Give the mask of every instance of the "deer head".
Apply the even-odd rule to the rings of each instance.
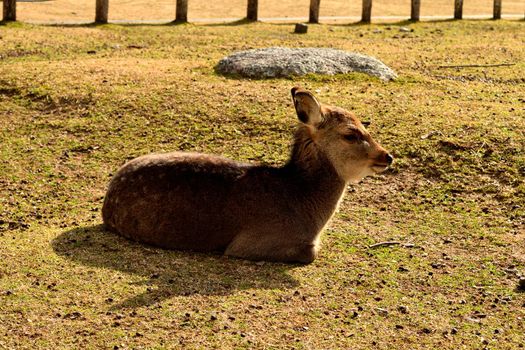
[[[301,122],[300,128],[303,132],[298,134],[307,135],[308,141],[327,157],[342,180],[355,183],[369,175],[382,172],[393,162],[393,157],[377,142],[373,139],[364,126],[354,114],[341,108],[323,105],[309,92],[299,87],[294,87],[291,91],[294,104],[298,117]]]

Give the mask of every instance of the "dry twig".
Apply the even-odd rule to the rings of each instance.
[[[397,245],[401,245],[406,248],[411,248],[416,247],[414,244],[410,243],[404,243],[397,241],[384,241],[386,242],[381,242],[373,244],[368,247],[369,248],[371,249],[380,247]]]
[[[502,63],[498,64],[476,64],[456,65],[441,65],[437,67],[441,69],[456,68],[471,68],[490,67],[501,67],[512,66],[516,64],[514,63]]]

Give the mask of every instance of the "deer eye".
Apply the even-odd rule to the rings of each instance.
[[[355,142],[359,139],[358,135],[357,135],[353,133],[349,134],[347,134],[342,137],[346,138],[344,139],[350,142]]]

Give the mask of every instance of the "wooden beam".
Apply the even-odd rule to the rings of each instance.
[[[247,19],[250,21],[257,21],[258,19],[258,0],[248,0],[247,9]]]
[[[309,23],[319,23],[319,22],[320,0],[312,0],[310,1],[309,18]]]
[[[96,0],[96,8],[95,23],[99,23],[103,24],[108,23],[109,0]]]
[[[176,5],[176,20],[174,21],[178,22],[183,23],[188,21],[188,0],[177,0]]]
[[[413,21],[419,21],[420,19],[420,9],[421,1],[419,0],[412,0],[411,3],[411,15],[410,19]]]
[[[455,0],[454,13],[454,19],[462,19],[463,11],[463,0]]]
[[[3,21],[16,21],[16,0],[3,0]]]
[[[501,19],[502,1],[500,0],[494,0],[493,11],[493,19]]]
[[[372,0],[363,0],[362,3],[362,17],[361,21],[365,23],[370,23],[371,21],[372,4]]]

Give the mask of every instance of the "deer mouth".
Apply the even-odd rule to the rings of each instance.
[[[374,172],[379,173],[383,172],[388,168],[389,164],[387,163],[374,163],[371,168]]]
[[[393,157],[390,153],[385,153],[383,156],[375,159],[374,160],[371,167],[373,171],[377,173],[384,172],[393,162]]]

